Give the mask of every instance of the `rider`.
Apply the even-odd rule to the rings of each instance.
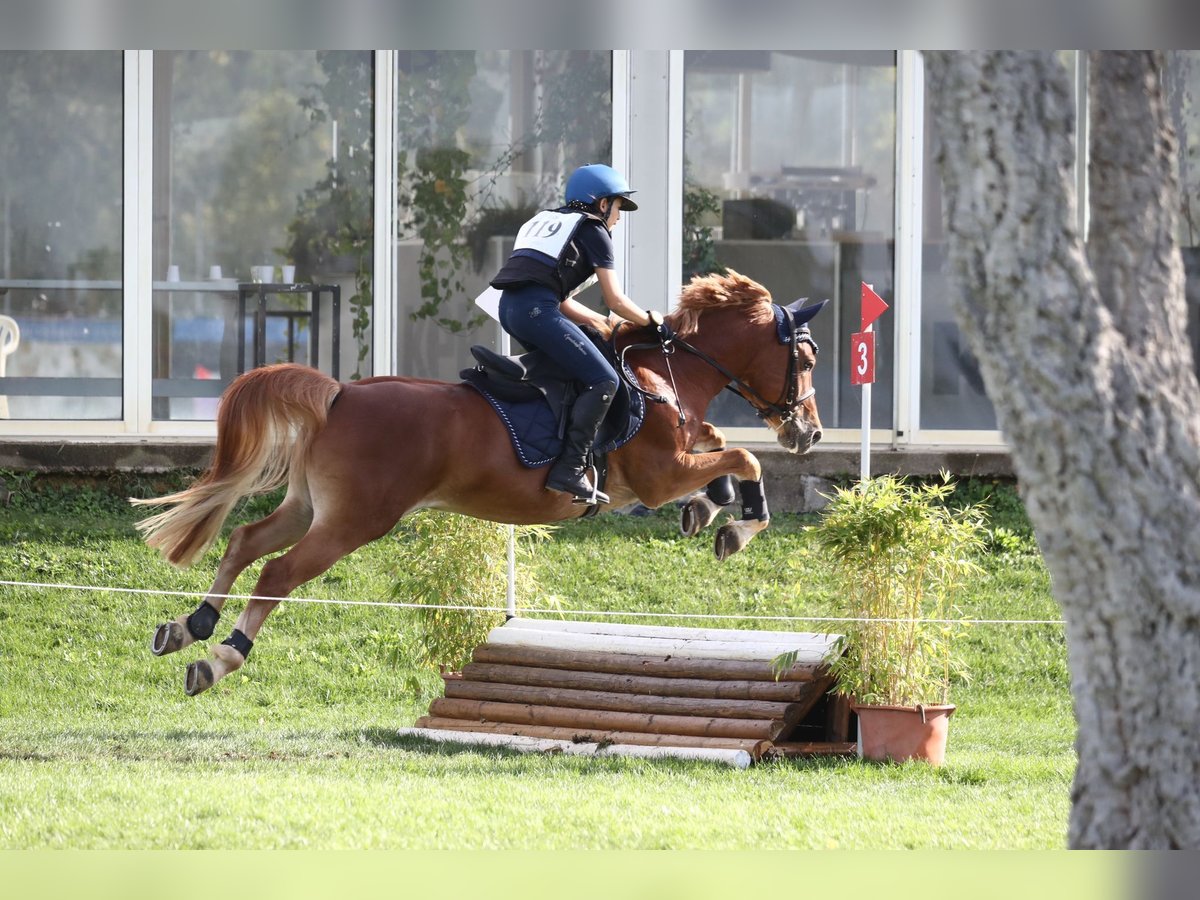
[[[613,399],[618,383],[617,372],[578,327],[584,323],[605,333],[611,322],[570,297],[595,275],[607,307],[619,317],[637,325],[663,327],[661,313],[643,311],[622,292],[614,271],[614,249],[611,233],[623,210],[637,210],[627,180],[610,166],[595,164],[577,168],[567,181],[564,207],[540,211],[520,228],[513,253],[490,284],[503,292],[498,306],[502,328],[529,348],[542,350],[579,382],[582,389],[573,405],[566,433],[563,453],[549,471],[546,488],[574,495],[578,502],[609,502],[608,496],[594,489],[588,478],[589,457],[601,423]]]

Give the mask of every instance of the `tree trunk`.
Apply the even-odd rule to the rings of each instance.
[[[937,155],[945,183],[951,257],[962,288],[955,300],[958,319],[982,368],[1065,619],[1076,718],[1078,756],[1069,838],[1072,847],[1200,848],[1200,396],[1186,333],[1182,264],[1173,240],[1177,193],[1175,149],[1160,86],[1161,54],[1095,52],[1091,57],[1091,238],[1085,248],[1075,227],[1074,113],[1068,74],[1053,53],[939,52],[925,55],[941,141]]]

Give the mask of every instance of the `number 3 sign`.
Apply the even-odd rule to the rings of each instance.
[[[873,384],[875,380],[875,333],[870,331],[855,333],[851,336],[851,385]]]

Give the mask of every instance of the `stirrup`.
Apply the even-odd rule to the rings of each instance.
[[[599,476],[597,468],[594,464],[591,467],[591,476],[590,483],[592,490],[589,497],[574,496],[572,502],[576,504],[596,505],[600,503],[609,504],[610,500],[609,496],[605,493],[599,490],[598,486]]]
[[[577,476],[578,480],[573,487],[564,486],[558,487],[553,486],[548,482],[546,486],[549,490],[569,494],[572,498],[572,503],[578,504],[595,505],[599,503],[609,503],[610,499],[608,495],[597,488],[598,476],[595,466],[591,466],[592,477],[590,483],[585,476],[585,469],[574,470]],[[572,489],[581,487],[583,490]]]
[[[600,491],[593,485],[591,496],[583,496],[573,495],[572,504],[577,504],[593,506],[602,503],[606,504],[610,503],[610,497],[605,493]]]

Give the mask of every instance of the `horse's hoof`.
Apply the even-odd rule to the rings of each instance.
[[[722,562],[729,557],[742,550],[748,541],[748,537],[733,523],[721,527],[716,534],[714,542],[714,552],[717,560]]]
[[[694,501],[689,501],[683,506],[681,516],[681,521],[680,525],[683,536],[688,537],[692,537],[699,533],[701,529],[700,519],[696,510]]]
[[[696,494],[686,501],[682,508],[681,521],[681,530],[685,536],[690,537],[697,535],[711,524],[721,512],[722,507],[703,494]]]
[[[185,691],[188,696],[194,696],[210,688],[216,680],[211,666],[205,659],[189,664],[186,671],[185,684]]]
[[[185,630],[176,620],[159,625],[152,639],[151,648],[153,655],[161,656],[176,652],[185,646]]]

